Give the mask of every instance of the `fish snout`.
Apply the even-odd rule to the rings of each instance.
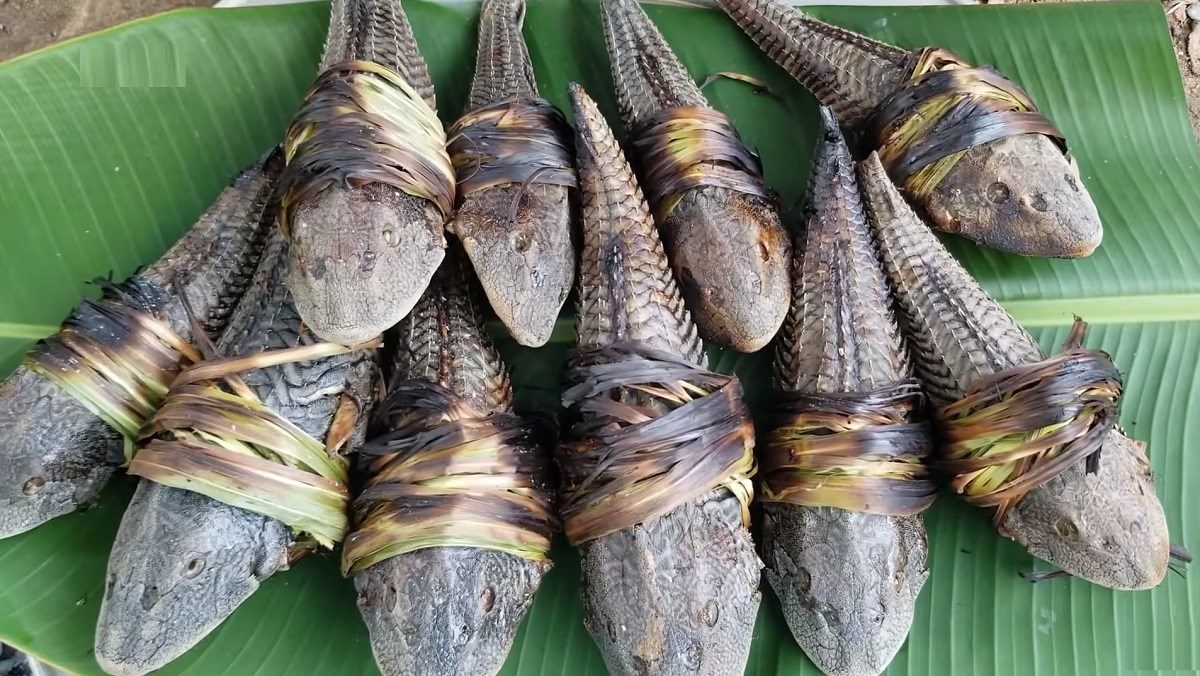
[[[924,200],[925,210],[939,229],[959,234],[1002,251],[1028,256],[1075,258],[1089,255],[1100,245],[1103,235],[1101,220],[1091,197],[1070,160],[1046,136],[1025,134],[999,140],[969,149]]]
[[[0,539],[18,535],[34,528],[56,517],[71,513],[79,506],[75,494],[75,486],[71,482],[46,478],[46,473],[37,468],[30,468],[18,462],[5,467],[0,478]]]
[[[0,437],[4,442],[0,465],[0,538],[19,534],[94,501],[110,478],[123,457],[124,442],[121,436],[64,390],[40,374],[20,366],[0,387]]]
[[[358,189],[334,185],[296,206],[292,224],[286,283],[307,326],[320,338],[349,345],[373,338],[405,317],[425,290],[443,258],[446,244],[440,213],[430,203],[381,184],[369,184]]]

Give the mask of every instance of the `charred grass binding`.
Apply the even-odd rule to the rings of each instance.
[[[1020,87],[990,67],[972,67],[947,49],[928,47],[918,51],[910,79],[875,110],[867,126],[877,142],[881,160],[895,180],[915,199],[926,198],[967,149],[1006,137],[1029,133],[1038,133],[1051,137],[1065,150],[1062,134]]]
[[[774,203],[776,199],[775,193],[765,184],[758,156],[744,145],[735,129],[724,114],[711,108],[694,106],[676,106],[662,110],[631,132],[630,148],[640,172],[639,184],[645,188],[648,199],[660,223],[669,215],[685,192],[698,186],[717,186],[760,197]]]
[[[347,537],[343,552],[343,573],[350,576],[393,556],[428,547],[453,546],[493,549],[541,563],[547,562],[551,540],[558,528],[549,464],[534,426],[518,416],[501,412],[485,413],[441,385],[421,380],[409,380],[396,383],[373,423],[382,430],[359,450],[366,476],[364,488],[352,504],[353,532]]]
[[[574,166],[570,131],[562,115],[549,102],[542,99],[509,99],[475,109],[465,114],[450,127],[448,150],[458,177],[458,193],[460,198],[491,187],[512,183],[527,185],[532,183],[575,187],[577,183]]]
[[[346,508],[349,500],[346,462],[339,452],[349,435],[333,432],[350,427],[335,419],[325,445],[261,402],[237,373],[286,363],[322,358],[378,346],[378,340],[353,346],[324,343],[267,351],[249,357],[208,359],[178,376],[162,406],[138,435],[142,445],[129,467],[129,472],[164,485],[196,492],[221,502],[279,520],[321,547],[331,548],[345,536],[347,525]]]
[[[1122,386],[1120,374],[1105,352],[1081,347],[1087,324],[1077,317],[1061,353],[1039,362],[1017,366],[976,381],[963,398],[943,408],[938,414],[941,440],[941,465],[951,477],[950,486],[972,505],[994,508],[994,524],[1002,524],[1005,513],[1030,491],[1086,457],[1088,473],[1095,473],[1103,440],[1116,423]]]
[[[41,341],[24,359],[24,366],[57,384],[126,439],[126,463],[131,459],[138,430],[163,402],[173,381],[183,368],[200,360],[200,353],[175,333],[170,326],[143,308],[136,282],[117,284],[99,282],[104,290],[102,299],[86,301],[64,321],[58,333]]]
[[[573,357],[563,402],[579,420],[570,426],[569,440],[559,446],[559,465],[562,473],[564,501],[561,510],[568,539],[575,546],[655,518],[722,485],[729,489],[742,504],[743,522],[748,524],[748,506],[754,495],[751,480],[756,468],[753,454],[754,432],[736,377],[713,373],[673,355],[639,344],[626,342],[579,351]],[[666,414],[613,397],[621,390],[647,395],[666,405]]]
[[[890,516],[911,516],[926,510],[936,498],[936,486],[924,461],[931,454],[927,423],[911,422],[924,400],[917,382],[911,379],[871,392],[835,394],[782,393],[773,415],[774,426],[762,455],[761,501],[830,507]]]
[[[455,170],[445,149],[446,135],[436,113],[400,75],[372,61],[352,60],[331,66],[317,78],[286,134],[284,144],[286,166],[277,185],[281,197],[278,220],[285,234],[290,232],[292,207],[338,182],[356,185],[374,182],[388,184],[404,192],[431,201],[446,219],[452,213],[455,201]]]

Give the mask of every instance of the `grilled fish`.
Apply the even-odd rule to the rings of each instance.
[[[287,263],[287,283],[301,316],[317,337],[350,345],[373,338],[406,316],[421,295],[445,254],[444,216],[432,201],[410,194],[380,181],[334,184],[295,205],[290,218],[290,242],[292,254]],[[415,90],[430,109],[437,109],[432,82],[399,0],[333,0],[328,35],[320,66],[323,73],[332,66],[353,60],[372,62],[395,72]]]
[[[559,312],[574,282],[575,254],[571,234],[571,210],[568,187],[531,181],[527,184],[509,183],[488,187],[465,197],[447,228],[460,239],[494,310],[520,344],[537,347],[548,342]],[[539,97],[529,56],[521,32],[525,11],[525,0],[485,0],[481,9],[476,70],[471,89],[468,112],[507,101],[533,101]]]
[[[910,337],[916,372],[934,405],[944,406],[962,397],[974,381],[1005,369],[1042,360],[1046,356],[1029,334],[994,301],[952,256],[906,204],[874,154],[860,166],[860,179],[879,248],[898,302],[901,327]],[[1166,522],[1143,448],[1114,428],[1107,436],[1100,451],[1097,472],[1089,473],[1083,459],[1022,497],[998,525],[1000,533],[1022,544],[1033,554],[1076,576],[1116,589],[1142,589],[1156,586],[1166,574],[1170,551]]]
[[[517,631],[549,565],[491,549],[441,545],[404,553],[375,564],[354,576],[359,608],[367,625],[377,663],[384,674],[495,674],[503,665]],[[512,412],[512,393],[507,370],[485,332],[467,269],[450,253],[431,286],[408,317],[396,328],[399,342],[395,355],[393,380],[428,380],[447,388],[482,411]]]
[[[762,543],[767,577],[781,602],[787,622],[800,647],[827,674],[877,674],[885,668],[906,638],[913,619],[915,601],[928,575],[926,534],[921,516],[890,516],[826,507],[766,501],[763,505]],[[775,362],[775,385],[781,391],[823,394],[866,392],[894,385],[912,376],[907,353],[891,310],[890,293],[866,217],[849,151],[831,111],[822,107],[823,135],[817,148],[804,241],[797,241],[792,273],[792,305],[780,335]]]
[[[618,674],[738,674],[744,669],[761,594],[758,589],[760,563],[742,519],[740,503],[722,486],[661,516],[588,542],[581,547],[585,624],[599,647],[609,671]],[[579,347],[588,348],[634,340],[702,366],[706,361],[703,348],[674,279],[642,193],[612,133],[592,99],[576,84],[571,89],[577,132],[577,151],[584,234],[577,313]],[[657,405],[653,398],[626,391],[622,396],[648,407]]]
[[[782,322],[789,301],[788,265],[791,247],[774,205],[766,199],[724,187],[705,185],[688,189],[659,226],[668,257],[702,337],[745,352],[757,351],[769,342]],[[683,106],[709,108],[709,104],[654,25],[635,0],[603,0],[602,7],[606,40],[620,113],[628,130],[635,130],[666,109]]]
[[[1102,227],[1097,210],[1075,167],[1048,137],[1038,134],[1020,134],[970,148],[923,201],[923,209],[939,230],[954,232],[1000,250],[1030,256],[1080,257],[1089,255],[1102,241]],[[857,130],[908,78],[916,54],[819,21],[777,0],[719,0],[719,4],[770,57],[813,93],[822,104],[832,107],[844,125]]]
[[[0,435],[6,442],[0,457],[0,538],[15,535],[95,501],[117,467],[124,462],[123,436],[58,384],[25,366],[20,366],[0,387]],[[186,341],[192,340],[192,328],[185,311],[184,296],[206,332],[214,336],[224,329],[234,305],[247,287],[271,225],[264,214],[270,192],[282,162],[275,153],[263,162],[240,173],[185,235],[158,260],[119,286],[124,301],[169,324],[173,332]]]
[[[145,674],[173,661],[205,637],[257,589],[262,580],[289,567],[294,536],[290,529],[278,520],[214,500],[202,494],[143,480],[138,486],[120,524],[109,560],[107,578],[95,639],[95,655],[101,667],[110,674]],[[322,443],[338,410],[352,404],[361,413],[354,422],[347,448],[360,442],[365,431],[365,411],[372,400],[377,368],[367,351],[273,366],[244,373],[241,377],[262,402]],[[318,340],[302,322],[283,280],[288,252],[287,240],[276,231],[267,243],[252,282],[216,346],[220,356],[250,355],[265,350],[312,344]]]

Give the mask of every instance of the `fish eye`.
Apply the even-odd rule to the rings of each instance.
[[[1009,199],[1011,192],[1009,188],[1006,184],[999,182],[995,182],[990,185],[987,190],[988,199],[995,204],[1000,204],[1005,202]]]
[[[35,476],[30,478],[23,484],[22,489],[23,494],[27,495],[32,495],[40,491],[45,485],[45,481],[43,477],[39,476]]]
[[[194,578],[204,570],[205,566],[205,559],[203,555],[196,555],[189,560],[185,565],[183,576],[188,579]]]
[[[1073,540],[1079,537],[1079,530],[1076,524],[1068,517],[1063,517],[1054,524],[1054,529],[1063,539]]]

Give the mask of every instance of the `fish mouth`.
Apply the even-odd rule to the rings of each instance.
[[[1005,516],[999,532],[1021,543],[1031,554],[1056,566],[1069,574],[1109,588],[1124,590],[1149,589],[1159,584],[1165,577],[1170,559],[1171,548],[1166,518],[1142,453],[1132,441],[1115,430],[1109,432],[1100,452],[1099,466],[1095,472],[1086,472],[1084,462],[1078,463],[1026,494]]]
[[[507,218],[507,213],[498,217],[488,212],[507,207],[519,195],[503,188],[490,188],[466,199],[449,228],[456,233],[493,310],[519,344],[538,348],[551,338],[559,313],[570,292],[575,277],[576,257],[570,230],[571,225],[565,188],[557,196],[548,191],[527,194],[516,211],[516,220],[507,226],[501,219]]]
[[[79,506],[75,496],[76,486],[69,481],[47,481],[36,475],[14,486],[0,486],[0,540],[27,532],[53,519],[74,512]]]
[[[402,554],[378,563],[354,576],[360,611],[368,629],[376,661],[383,675],[412,674],[414,665],[422,665],[420,673],[432,676],[497,673],[505,662],[519,628],[548,566],[496,551],[472,547],[431,547]]]
[[[109,559],[106,583],[95,634],[95,656],[99,664],[111,675],[141,675],[162,667],[196,646],[258,589],[261,581],[285,567],[289,530],[279,521],[218,502],[204,495],[143,480],[139,484],[120,524]]]
[[[1102,223],[1095,204],[1073,165],[1047,137],[1035,134],[1023,134],[1002,139],[972,148],[922,200],[928,214],[938,229],[957,233],[991,247],[1017,255],[1066,258],[1077,258],[1089,255],[1100,245],[1103,237]]]
[[[164,667],[190,650],[214,629],[226,616],[216,617],[199,629],[177,625],[169,616],[158,617],[153,604],[164,595],[155,587],[137,583],[106,597],[95,635],[94,656],[102,670],[115,676],[141,676]]]
[[[997,210],[990,220],[992,227],[986,231],[973,234],[968,230],[962,230],[964,234],[988,246],[1010,253],[1031,257],[1080,258],[1088,256],[1096,250],[1102,241],[1103,233],[1099,216],[1089,204],[1081,201],[1075,205],[1065,206],[1052,212],[1043,212],[1032,208],[1026,209],[1020,208],[1014,212]]]
[[[928,576],[926,538],[920,517],[896,517],[861,513],[833,508],[769,503],[764,513],[762,538],[767,562],[766,576],[779,599],[785,619],[798,645],[823,672],[832,676],[878,675],[886,668],[906,640],[913,621],[916,601]],[[838,551],[841,555],[831,558],[819,553]]]

